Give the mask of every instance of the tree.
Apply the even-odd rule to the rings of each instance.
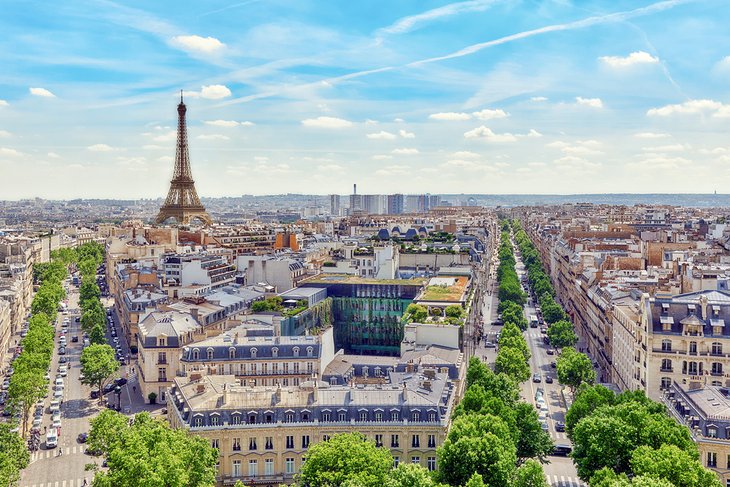
[[[495,363],[495,371],[505,373],[519,383],[523,382],[530,377],[530,370],[528,364],[525,360],[522,352],[518,349],[507,347],[506,348],[502,347],[499,351]]]
[[[509,429],[502,419],[490,414],[466,414],[455,419],[445,441],[437,450],[440,461],[439,473],[441,481],[451,485],[463,485],[476,473],[480,474],[487,485],[507,485],[515,467],[516,459],[516,450]]]
[[[459,318],[463,317],[464,313],[464,312],[463,308],[459,305],[450,305],[445,308],[444,312],[445,316],[453,318]]]
[[[559,382],[569,386],[573,393],[583,383],[592,384],[596,378],[596,373],[590,360],[585,354],[578,352],[573,347],[565,347],[556,362],[557,373]]]
[[[483,480],[482,476],[478,473],[474,473],[469,479],[465,485],[464,487],[486,487],[486,485]]]
[[[382,487],[392,466],[393,458],[387,449],[376,447],[374,443],[359,433],[345,433],[332,436],[330,440],[315,444],[307,450],[307,460],[302,466],[297,479],[297,484],[303,487],[335,487],[345,485],[355,485],[363,487]]]
[[[101,393],[105,384],[113,374],[117,372],[119,365],[115,357],[115,353],[111,346],[104,344],[92,344],[84,349],[81,354],[80,361],[82,365],[82,372],[84,376],[83,383],[88,385],[97,386]],[[100,402],[103,402],[103,395],[100,393]]]
[[[524,312],[522,306],[518,305],[507,307],[502,313],[502,318],[504,323],[511,323],[516,324],[519,329],[523,331],[527,329],[528,323],[524,316]]]
[[[529,347],[526,341],[522,336],[516,337],[504,337],[500,336],[499,344],[501,348],[513,348],[521,352],[523,356],[525,361],[529,361],[531,354]]]
[[[254,312],[261,312],[270,311],[271,309],[269,303],[265,300],[260,300],[262,301],[257,301],[252,304],[250,309]]]
[[[551,437],[546,431],[542,430],[536,410],[532,405],[525,402],[520,402],[515,407],[515,414],[516,424],[515,430],[517,438],[516,441],[517,455],[519,459],[536,458],[543,463],[547,461],[547,456],[551,454],[554,446]]]
[[[541,464],[534,460],[529,459],[515,471],[510,487],[550,487],[550,485],[547,481]]]
[[[613,404],[615,395],[611,390],[601,385],[596,385],[590,386],[584,383],[578,390],[575,399],[566,414],[566,430],[569,436],[571,436],[572,430],[579,421],[592,413],[601,406]]]
[[[577,334],[576,336],[573,325],[568,320],[559,320],[548,327],[547,335],[552,345],[557,348],[572,347],[578,340]]]
[[[384,487],[448,487],[435,481],[431,473],[419,464],[407,463],[399,463],[399,466],[389,471]]]
[[[426,307],[421,305],[413,304],[409,304],[407,308],[405,313],[408,318],[408,322],[415,322],[417,323],[425,321],[428,317],[428,311]]]
[[[216,463],[218,459],[218,451],[211,446],[209,441],[190,434],[183,429],[171,429],[164,420],[154,418],[145,412],[137,414],[131,422],[126,416],[112,411],[105,411],[91,421],[90,443],[91,447],[99,447],[107,459],[108,471],[97,471],[93,481],[93,487],[150,487],[165,486],[207,487],[215,484]]]
[[[89,338],[89,342],[92,344],[96,344],[101,345],[106,343],[105,331],[103,325],[97,324],[92,327],[92,329],[88,332]]]
[[[91,332],[95,326],[104,326],[106,318],[103,310],[95,307],[84,311],[81,317],[81,326],[83,331],[87,333]]]
[[[22,432],[25,433],[27,429],[29,415],[36,402],[43,398],[46,392],[47,382],[43,375],[46,368],[41,369],[23,370],[14,373],[10,380],[8,391],[8,403],[11,408],[21,412],[22,426]]]
[[[0,423],[0,485],[8,486],[15,485],[20,479],[20,471],[28,466],[30,460],[30,456],[27,448],[23,440],[17,433],[11,432],[11,425],[8,423]]]
[[[635,476],[630,481],[625,473],[618,474],[609,468],[605,467],[597,472],[590,480],[590,487],[675,487],[672,483],[666,480],[642,476]]]
[[[721,487],[721,483],[715,473],[703,467],[696,457],[674,445],[665,444],[656,449],[646,446],[642,446],[634,450],[631,459],[631,470],[637,475],[642,475],[654,478],[661,478],[669,481],[676,487]]]
[[[565,319],[565,314],[560,305],[556,303],[550,295],[543,295],[541,302],[541,306],[543,317],[547,323],[554,323],[561,320]]]

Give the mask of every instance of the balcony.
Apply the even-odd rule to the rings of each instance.
[[[660,367],[660,371],[663,372],[673,372],[673,367]]]
[[[724,375],[722,371],[711,371],[710,374],[711,376],[722,377]]]

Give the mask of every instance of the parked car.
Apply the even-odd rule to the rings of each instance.
[[[77,441],[80,443],[86,443],[86,442],[88,439],[88,433],[87,433],[83,432],[85,433],[80,433],[77,437]]]
[[[555,428],[556,432],[565,432],[565,424],[562,422],[556,422],[555,424]]]
[[[548,375],[546,375],[545,378],[545,382],[549,384],[551,384],[553,383],[553,379],[552,376]]]
[[[67,360],[65,356],[61,356],[60,358],[59,356],[59,363],[63,364],[67,363]]]
[[[100,396],[99,390],[95,389],[93,389],[92,391],[91,389],[90,398],[93,399],[98,399]]]
[[[546,420],[541,420],[540,423],[541,429],[544,431],[548,431],[549,428],[548,424]]]
[[[553,449],[552,455],[557,456],[568,456],[572,452],[572,448],[570,445],[560,444],[556,444]]]
[[[552,368],[556,368],[556,363],[555,361],[551,361],[550,365],[551,367]]]
[[[73,336],[71,340],[74,344],[75,343],[79,342],[79,337],[77,336]]]
[[[495,348],[496,346],[495,342],[487,341],[485,343],[485,348]]]
[[[123,377],[119,377],[121,378],[116,378],[114,381],[115,385],[120,386],[127,384],[127,379]]]
[[[66,353],[66,348],[62,346],[63,347],[60,347],[58,352],[60,356],[61,355],[65,355]]]
[[[58,443],[58,435],[55,429],[51,428],[52,429],[49,429],[46,435],[46,448],[50,449],[53,448],[57,447]]]
[[[534,373],[532,377],[532,381],[535,383],[539,383],[542,381],[541,376],[539,373]]]
[[[114,383],[109,383],[105,385],[103,389],[103,394],[105,394],[105,395],[113,391],[116,386]]]

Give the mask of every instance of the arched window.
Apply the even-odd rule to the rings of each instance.
[[[193,360],[199,360],[199,357],[200,353],[199,349],[195,348],[194,350],[193,348],[192,354]]]
[[[692,361],[690,362],[689,363],[688,374],[691,375],[697,375],[698,373],[698,366],[697,362]]]
[[[229,359],[234,359],[236,356],[236,351],[235,347],[230,347],[229,350]]]
[[[234,413],[231,418],[233,418],[231,420],[232,424],[237,425],[241,424],[241,414],[239,413]]]
[[[664,390],[665,389],[669,389],[670,387],[672,382],[671,378],[667,377],[662,377],[661,379],[661,383],[660,388]]]
[[[250,350],[250,354],[251,358],[256,358],[257,356],[257,349],[255,348],[251,348]]]
[[[293,347],[292,352],[294,357],[299,357],[299,353],[300,351],[299,347]]]
[[[663,339],[661,343],[662,351],[668,352],[672,351],[672,344],[671,340],[667,339]]]
[[[420,411],[413,411],[412,414],[412,420],[413,422],[417,422],[420,421]]]
[[[718,362],[712,362],[711,367],[711,374],[715,376],[718,376],[723,374],[723,364]]]
[[[214,414],[210,416],[210,425],[213,426],[219,426],[220,422],[220,419],[218,415],[216,414]]]
[[[312,357],[313,355],[313,347],[309,346],[311,347],[307,347],[306,352],[307,350],[307,357]]]
[[[207,351],[207,360],[212,360],[214,352],[212,348],[208,348]]]
[[[661,371],[666,371],[671,372],[672,370],[672,363],[671,359],[662,359],[661,366]]]
[[[723,351],[723,348],[722,343],[718,342],[713,342],[711,345],[711,351],[712,355],[722,355]]]
[[[278,353],[279,351],[277,347],[274,347],[271,349],[272,353],[272,357],[274,358],[278,358]]]

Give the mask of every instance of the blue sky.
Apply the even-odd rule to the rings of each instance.
[[[172,2],[63,1],[49,8],[47,2],[4,0],[0,22],[0,199],[100,197],[129,198],[164,197],[172,171],[178,92],[185,90],[193,174],[201,196],[286,193],[348,193],[354,181],[363,193],[462,193],[726,192],[730,176],[730,6],[726,0],[581,0],[353,1],[275,0]]]

